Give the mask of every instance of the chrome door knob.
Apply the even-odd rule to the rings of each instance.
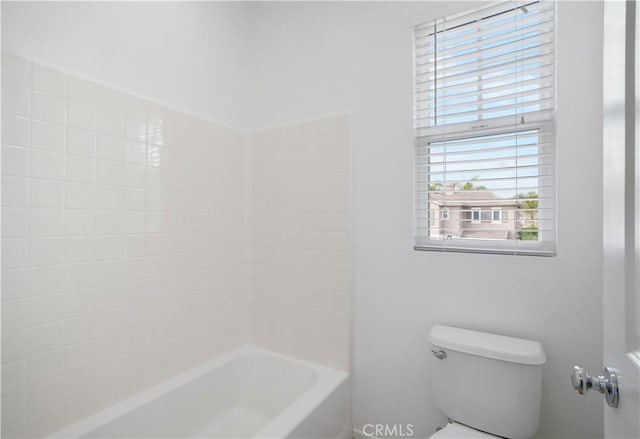
[[[608,405],[615,408],[619,406],[619,400],[618,377],[617,372],[614,368],[605,367],[603,371],[603,375],[597,377],[593,377],[586,373],[582,367],[574,366],[571,373],[571,379],[573,388],[581,395],[585,394],[588,390],[593,389],[599,391],[604,397]]]
[[[585,373],[584,369],[578,366],[574,366],[571,375],[571,379],[573,388],[580,394],[584,394],[588,391],[589,387],[587,383],[587,377],[590,379],[589,375]]]

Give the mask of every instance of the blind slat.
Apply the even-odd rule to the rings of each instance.
[[[436,109],[436,115],[432,116],[426,116],[418,115],[415,119],[416,121],[425,120],[433,121],[434,125],[440,119],[458,119],[467,116],[477,115],[477,118],[469,118],[469,121],[492,119],[486,115],[488,114],[499,112],[510,114],[522,114],[550,109],[554,108],[554,97],[540,99],[535,101],[529,101],[517,104],[507,104],[489,108],[483,108],[475,110],[459,111],[451,111],[447,106],[438,117]],[[518,107],[525,107],[519,110]]]
[[[454,48],[446,49],[430,44],[422,48],[420,52],[414,55],[415,67],[427,65],[429,61],[435,61],[440,69],[445,71],[473,59],[479,60],[484,63],[491,63],[504,54],[514,55],[522,51],[538,47],[542,53],[551,49],[549,43],[553,41],[554,29],[552,23],[537,29],[537,34],[515,38],[503,35],[487,40],[476,39],[476,40]]]
[[[430,160],[419,164],[430,165],[439,165],[443,164],[457,166],[478,164],[499,162],[504,160],[510,163],[516,161],[525,161],[531,159],[550,157],[555,155],[551,153],[545,154],[536,153],[534,154],[527,154],[514,156],[508,155],[497,157],[472,159],[448,160],[449,155],[440,154],[428,156],[431,159],[443,159],[438,161]],[[506,150],[506,154],[512,151]],[[546,163],[542,162],[542,164],[550,164]]]
[[[451,69],[451,72],[441,71],[434,75],[418,74],[420,79],[427,77],[423,80],[430,82],[437,80],[439,84],[440,88],[446,88],[447,84],[460,88],[465,87],[476,86],[475,81],[482,79],[490,79],[497,81],[506,76],[517,78],[517,76],[531,76],[536,77],[539,71],[544,70],[545,67],[553,64],[553,58],[552,54],[544,54],[532,59],[526,59],[519,63],[514,63],[513,60],[504,59],[497,64],[490,67],[482,67],[477,65],[472,69],[467,68],[462,70]],[[434,88],[437,87],[434,83]]]
[[[434,80],[428,78],[423,74],[417,74],[415,78],[414,85],[417,92],[427,92],[435,89],[439,92],[437,97],[439,97],[444,93],[448,95],[452,94],[456,92],[460,93],[470,91],[471,86],[476,87],[476,90],[480,90],[488,86],[496,86],[506,84],[523,84],[527,80],[535,80],[547,76],[551,76],[555,74],[553,68],[548,67],[530,71],[533,74],[528,77],[523,76],[518,79],[514,74],[511,78],[505,77],[497,78],[493,77],[489,78],[479,78],[470,83],[444,83],[441,81],[435,85]]]
[[[511,82],[501,85],[480,87],[476,86],[473,90],[467,91],[460,91],[460,89],[449,90],[449,93],[436,92],[432,90],[416,91],[416,98],[414,101],[415,104],[427,102],[433,99],[453,98],[460,99],[477,96],[479,89],[483,95],[490,95],[505,91],[512,93],[514,86]],[[553,75],[549,75],[522,81],[519,82],[519,87],[525,90],[527,90],[534,86],[541,88],[554,87],[554,79]]]
[[[428,40],[423,44],[417,44],[414,49],[414,58],[417,65],[430,61],[436,60],[442,65],[446,67],[448,59],[486,59],[490,57],[498,56],[503,52],[512,52],[515,50],[526,50],[530,47],[522,47],[531,42],[533,47],[546,45],[549,41],[553,41],[552,36],[554,28],[552,21],[548,21],[540,25],[535,31],[528,32],[535,35],[522,36],[520,40],[505,39],[504,34],[491,37],[486,39],[476,34],[472,34],[470,39],[463,43],[455,46],[444,47],[439,43],[432,40]],[[544,33],[544,38],[536,38],[543,35]],[[522,33],[526,33],[524,29]]]
[[[480,93],[476,92],[474,100],[467,99],[463,102],[446,105],[447,110],[451,110],[463,108],[476,107],[480,111],[489,111],[497,107],[496,103],[501,102],[509,102],[508,106],[520,105],[524,105],[530,102],[538,101],[542,98],[553,98],[554,94],[554,86],[548,86],[534,89],[524,90],[509,90],[509,93],[503,93],[493,97],[484,97],[490,93]],[[415,109],[417,112],[428,111],[429,109],[425,104],[417,105]],[[448,100],[453,101],[461,100],[458,96],[454,98],[448,98]],[[446,102],[447,99],[440,100]]]
[[[485,41],[490,41],[491,37],[487,38],[488,35],[496,34],[500,35],[504,32],[514,28],[514,23],[510,20],[505,23],[504,16],[502,24],[486,22],[478,25],[476,32],[470,33],[464,33],[444,39],[438,37],[437,45],[444,48],[451,47],[453,44],[462,42],[473,38]],[[546,10],[530,11],[517,23],[522,30],[534,29],[553,22],[553,10],[547,8]],[[432,27],[430,32],[424,32],[416,31],[415,44],[417,50],[434,44],[434,30]],[[446,34],[446,30],[442,33]]]

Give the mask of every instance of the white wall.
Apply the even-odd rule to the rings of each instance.
[[[2,2],[2,49],[48,66],[161,103],[170,107],[236,128],[245,129],[247,125],[248,97],[247,90],[249,29],[247,25],[249,5],[239,2]]]
[[[226,351],[236,348],[245,342],[243,272],[244,134],[20,59],[3,55],[2,64],[2,437],[42,437]]]
[[[351,113],[354,127],[355,241],[354,339],[353,343],[354,423],[357,429],[366,423],[413,423],[418,437],[428,436],[443,420],[430,400],[427,378],[427,332],[437,322],[539,340],[549,357],[544,369],[543,404],[539,437],[552,438],[602,437],[602,401],[593,395],[579,398],[570,387],[567,374],[575,362],[595,371],[601,369],[601,96],[602,8],[601,4],[560,2],[558,9],[558,257],[552,258],[418,252],[412,251],[412,90],[410,14],[430,11],[428,3],[330,3],[261,3],[255,6],[256,56],[253,127],[264,128],[336,113]],[[436,16],[461,5],[449,2],[432,8]]]

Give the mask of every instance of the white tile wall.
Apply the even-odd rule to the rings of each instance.
[[[244,218],[244,134],[200,120],[3,53],[2,64],[2,437],[43,436],[208,358],[244,343]]]
[[[349,122],[348,117],[335,117],[252,134],[251,149],[251,233],[252,287],[250,324],[254,343],[342,370],[349,370],[351,267],[350,227],[351,221],[350,191],[351,174]]]
[[[350,149],[348,117],[338,117],[255,133],[247,155],[245,135],[3,53],[2,114],[2,437],[42,437],[197,363],[247,341],[346,371],[349,366],[351,266],[350,227]]]

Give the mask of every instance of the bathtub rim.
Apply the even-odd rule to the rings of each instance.
[[[305,391],[297,395],[293,401],[278,414],[253,437],[268,438],[284,437],[293,430],[310,414],[337,388],[347,380],[350,375],[346,372],[337,370],[295,357],[251,345],[246,345],[220,355],[199,365],[129,397],[64,428],[47,437],[52,439],[67,438],[78,438],[186,384],[225,364],[243,356],[254,354],[270,355],[314,370],[318,376],[315,382]]]

